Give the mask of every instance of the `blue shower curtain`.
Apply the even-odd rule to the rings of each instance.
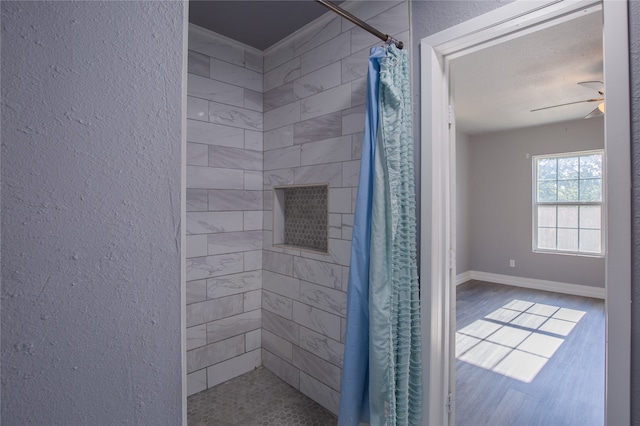
[[[420,425],[421,409],[420,317],[416,247],[415,196],[409,74],[407,52],[390,45],[383,48],[372,48],[369,64],[367,110],[354,230],[348,291],[347,332],[345,346],[339,420],[341,426],[358,425],[359,421],[370,422],[372,426]],[[368,377],[365,369],[368,365]]]

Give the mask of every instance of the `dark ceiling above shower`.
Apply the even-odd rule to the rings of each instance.
[[[190,0],[189,5],[189,22],[261,50],[266,49],[325,13],[329,10],[313,0],[300,0],[278,1],[265,0],[259,1],[245,1],[241,0],[229,1],[205,0]],[[343,1],[335,1],[337,5]]]

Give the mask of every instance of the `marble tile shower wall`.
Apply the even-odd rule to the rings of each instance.
[[[338,410],[346,312],[346,297],[355,196],[357,190],[360,154],[364,124],[366,78],[369,48],[380,41],[340,17],[329,19],[325,17],[267,51],[264,58],[264,209],[262,309],[262,364],[285,381],[334,413]],[[272,247],[272,186],[282,185],[329,183],[329,234],[328,255]],[[355,2],[352,12],[376,27],[402,40],[409,46],[409,2],[376,2]]]
[[[189,395],[207,389],[261,365],[261,322],[263,183],[263,113],[262,109],[263,67],[262,52],[248,49],[194,26],[189,27],[187,130],[187,308],[187,378]]]

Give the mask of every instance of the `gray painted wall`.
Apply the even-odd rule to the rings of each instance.
[[[2,2],[2,248],[2,419],[5,424],[90,425],[114,424],[175,425],[182,423],[181,379],[180,196],[183,38],[184,3],[173,2]]]
[[[415,75],[419,75],[419,44],[421,39],[442,30],[495,9],[511,1],[480,0],[474,1],[426,1],[416,0],[411,3],[412,21],[412,47],[415,59],[413,67],[414,79],[414,114],[419,118],[420,87]],[[640,2],[629,1],[630,17],[629,21],[632,115],[632,173],[633,185],[632,208],[634,213],[640,206],[640,172],[640,104],[640,45]],[[640,311],[632,308],[632,375],[631,379],[632,395],[632,424],[640,424],[640,338],[633,336],[634,332],[640,328]],[[632,229],[633,237],[632,299],[640,298],[640,257],[637,252],[640,248],[640,215],[634,214],[634,221]],[[416,142],[419,143],[420,128],[416,125]],[[431,271],[421,270],[421,276],[429,275]],[[427,176],[423,183],[430,186],[430,180]],[[422,241],[430,241],[430,235],[425,235]],[[416,124],[420,121],[414,120]]]
[[[463,133],[457,131],[456,136],[456,273],[459,274],[472,270],[471,255],[471,218],[474,212],[473,208],[470,204],[470,171],[472,164],[470,155],[469,136]]]
[[[527,152],[530,156],[600,149],[604,146],[604,121],[601,117],[588,120],[580,120],[543,126],[532,127],[470,137],[470,155],[472,159],[469,177],[469,203],[472,213],[470,217],[470,233],[471,270],[492,273],[604,288],[605,258],[538,253],[532,252],[532,158],[526,158]],[[509,267],[509,259],[516,260],[516,268]],[[458,268],[458,273],[465,271]]]

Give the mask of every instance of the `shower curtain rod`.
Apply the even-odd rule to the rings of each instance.
[[[386,42],[395,44],[397,48],[402,49],[403,47],[403,42],[396,39],[388,35],[383,33],[369,25],[343,9],[327,0],[315,0],[319,3],[358,26]]]

